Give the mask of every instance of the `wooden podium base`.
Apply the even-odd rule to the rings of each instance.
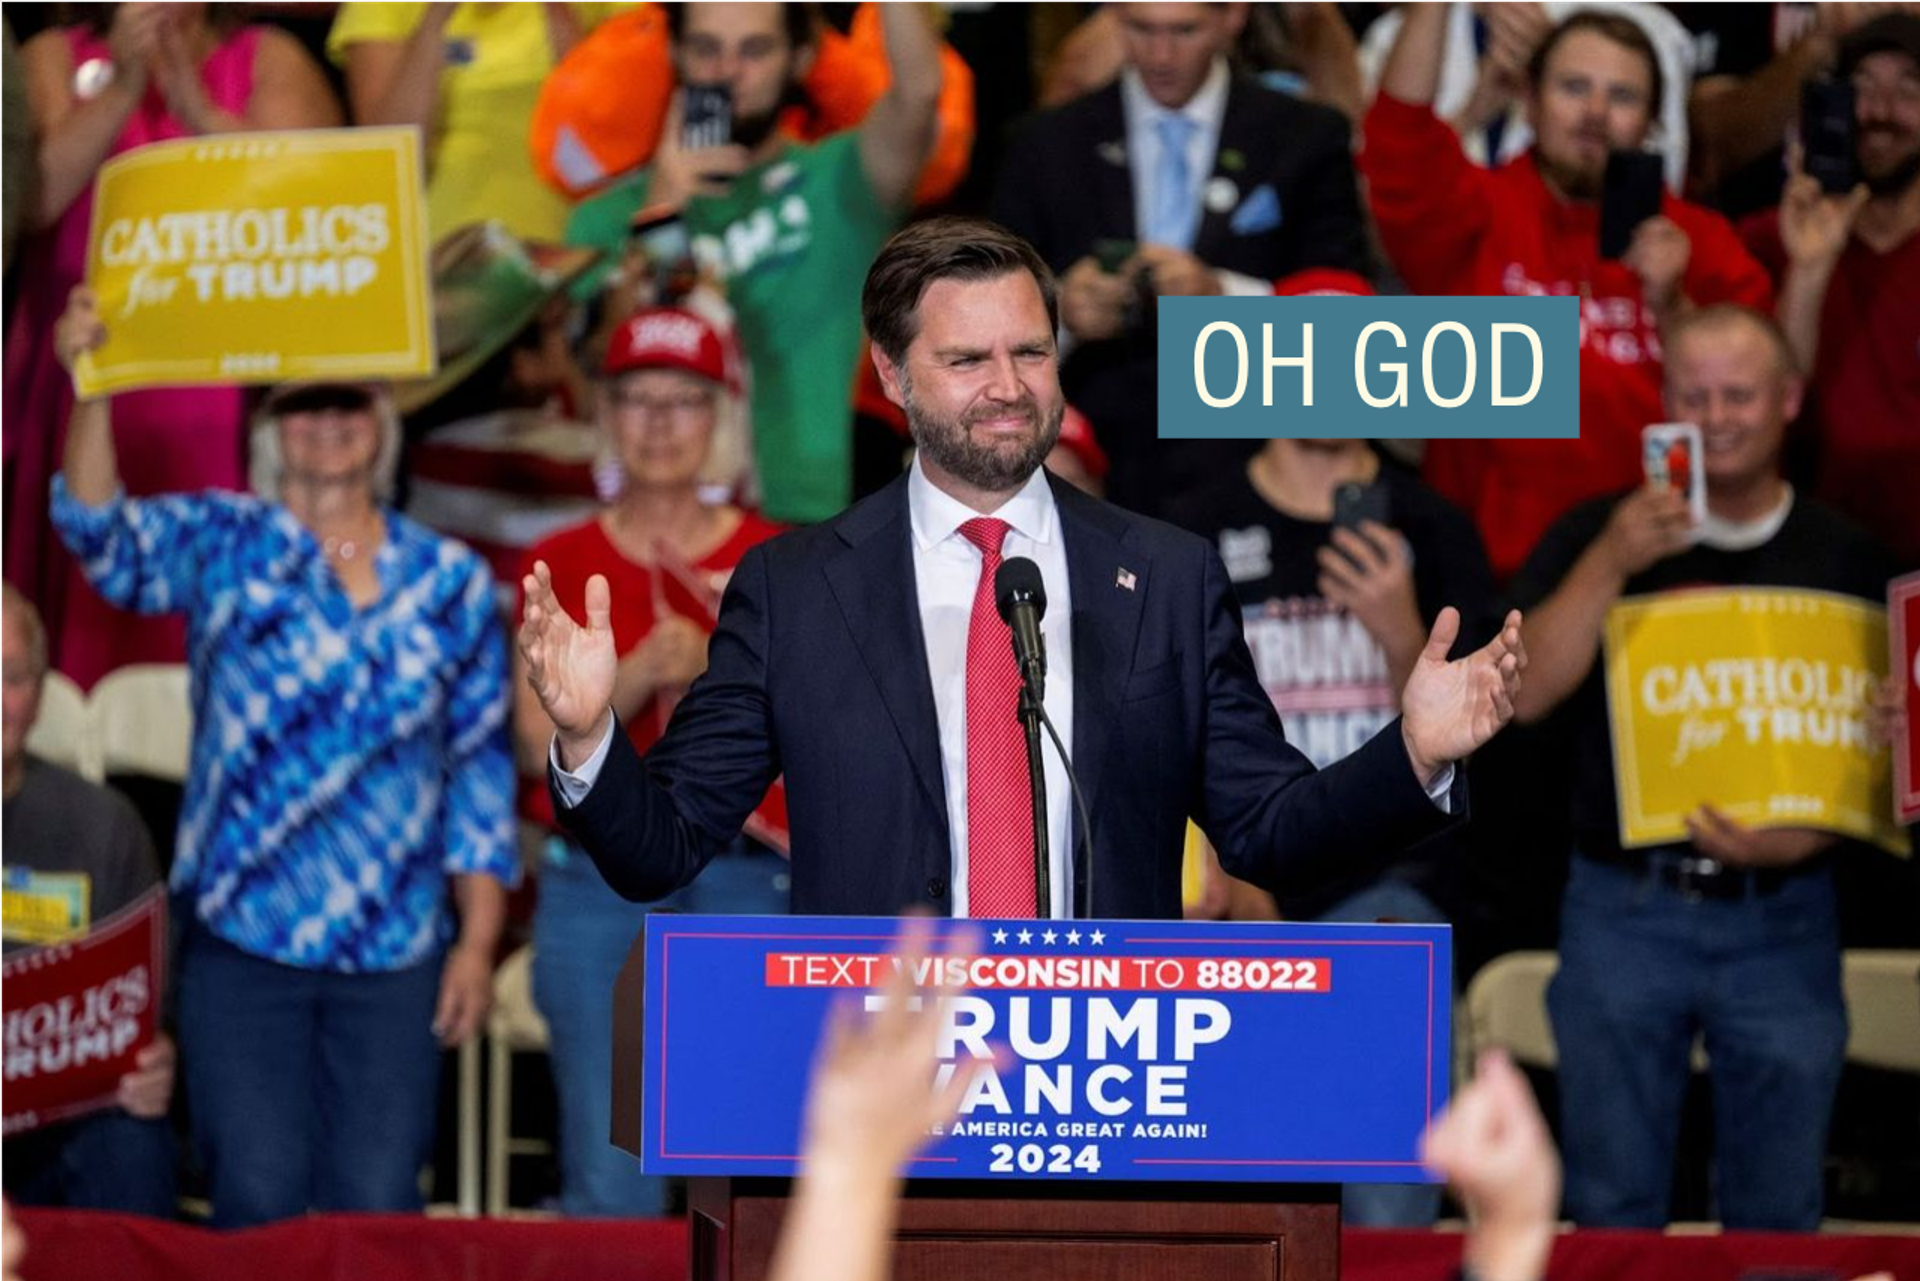
[[[1224,1281],[1338,1281],[1340,1209],[1336,1186],[1303,1184],[1059,1184],[927,1180],[909,1183],[896,1230],[894,1281],[949,1281],[964,1276],[999,1281],[1159,1281],[1182,1276]],[[706,1178],[689,1181],[691,1273],[695,1281],[760,1281],[766,1274],[791,1187],[786,1179]]]

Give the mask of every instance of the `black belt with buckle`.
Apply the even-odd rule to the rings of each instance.
[[[1684,897],[1737,900],[1752,896],[1767,896],[1776,892],[1796,877],[1824,868],[1824,860],[1817,858],[1793,867],[1750,869],[1734,867],[1703,855],[1622,850],[1617,857],[1604,858],[1600,861],[1642,874],[1680,892]]]

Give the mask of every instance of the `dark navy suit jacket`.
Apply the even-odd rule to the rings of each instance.
[[[555,806],[615,890],[630,899],[657,899],[690,882],[735,836],[774,778],[785,773],[792,843],[792,911],[811,914],[892,914],[914,905],[950,911],[951,849],[936,716],[916,594],[906,477],[833,519],[752,548],[732,576],[709,649],[709,667],[680,702],[666,733],[643,760],[619,732],[593,788],[577,807]],[[1291,744],[1255,675],[1226,571],[1209,542],[1096,500],[1054,480],[1071,588],[1074,709],[1071,750],[1091,819],[1093,914],[1111,918],[1178,918],[1185,823],[1191,815],[1214,841],[1227,871],[1279,892],[1388,856],[1450,822],[1413,776],[1397,720],[1353,755],[1318,773]],[[1464,778],[1457,774],[1451,809],[1465,808]]]

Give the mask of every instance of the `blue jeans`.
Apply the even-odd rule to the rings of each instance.
[[[782,857],[756,846],[739,846],[713,860],[693,884],[654,904],[636,904],[621,898],[606,886],[588,855],[568,841],[556,836],[548,840],[533,923],[533,998],[549,1027],[551,1064],[558,1102],[561,1211],[573,1217],[650,1217],[665,1213],[667,1190],[665,1178],[643,1175],[637,1158],[611,1144],[612,989],[619,970],[649,911],[665,909],[691,913],[784,914],[788,909],[788,865]]]
[[[1818,870],[1792,876],[1771,891],[1734,899],[1692,897],[1646,873],[1575,857],[1563,906],[1559,969],[1547,999],[1558,1050],[1567,1213],[1580,1226],[1656,1228],[1668,1222],[1673,1164],[1694,1036],[1704,1034],[1713,1103],[1716,1201],[1720,1219],[1728,1229],[1812,1231],[1821,1219],[1826,1136],[1848,1038],[1832,877]]]
[[[391,973],[348,974],[303,970],[250,955],[194,927],[180,949],[178,1006],[184,1073],[193,1136],[208,1178],[214,1226],[236,1228],[319,1211],[419,1212],[423,1205],[418,1178],[433,1144],[441,1051],[431,1029],[441,970],[440,958]]]
[[[1437,1220],[1441,1203],[1441,1188],[1432,1184],[1348,1183],[1342,1189],[1342,1222],[1351,1227],[1428,1227]],[[1444,913],[1423,893],[1407,881],[1386,877],[1351,894],[1314,919],[1326,922],[1372,923],[1383,919],[1412,923],[1446,923]]]
[[[5,1140],[6,1196],[16,1204],[43,1207],[101,1210],[171,1219],[176,1215],[175,1143],[167,1118],[139,1119],[116,1107]]]

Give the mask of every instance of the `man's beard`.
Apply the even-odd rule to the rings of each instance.
[[[1867,172],[1865,165],[1861,165],[1862,180],[1873,197],[1884,197],[1899,194],[1908,188],[1920,174],[1920,146],[1916,146],[1879,174]]]
[[[1594,201],[1601,196],[1604,178],[1604,168],[1587,168],[1561,162],[1537,150],[1534,158],[1536,167],[1546,181],[1567,200]]]
[[[1044,421],[1031,395],[1018,401],[968,411],[956,419],[937,418],[913,400],[910,383],[903,383],[902,396],[912,438],[925,459],[959,480],[986,492],[1006,492],[1019,488],[1040,467],[1057,442],[1064,414],[1064,400],[1057,402]],[[1040,427],[1026,445],[1018,449],[997,448],[975,439],[969,427],[980,418],[1000,416],[1011,411],[1022,411]]]
[[[731,125],[731,141],[750,151],[759,147],[774,131],[778,124],[780,111],[785,106],[784,101],[772,110],[752,116],[736,116]]]

